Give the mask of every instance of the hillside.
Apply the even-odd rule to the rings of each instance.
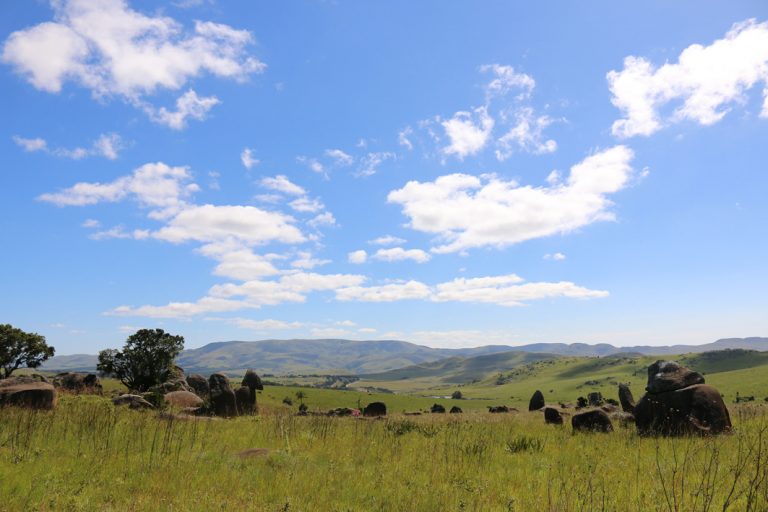
[[[509,352],[543,354],[563,356],[605,356],[618,354],[663,355],[704,352],[732,348],[768,351],[768,338],[731,338],[696,346],[689,345],[617,347],[607,344],[592,345],[579,343],[569,344],[547,343],[531,344],[514,347],[499,345],[460,349],[437,349],[402,341],[388,340],[356,341],[342,339],[233,341],[211,343],[199,348],[184,350],[178,359],[178,364],[190,372],[209,373],[218,371],[240,373],[250,367],[261,373],[276,374],[374,374],[435,362],[451,357],[462,358]],[[94,371],[96,364],[96,355],[59,355],[46,362],[42,369],[49,371],[65,370]],[[516,364],[514,359],[496,362],[492,359],[466,363],[458,359],[452,363],[446,363],[445,371],[451,375],[473,375],[469,380],[496,364],[503,369],[505,364]],[[418,369],[424,378],[438,371],[438,367]],[[462,365],[477,364],[477,369],[461,370]]]

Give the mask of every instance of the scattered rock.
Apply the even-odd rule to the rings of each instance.
[[[208,397],[210,393],[210,388],[208,380],[203,376],[198,374],[194,374],[187,377],[187,384],[196,395],[204,399]]]
[[[112,399],[113,404],[117,406],[121,406],[123,405],[127,406],[131,409],[152,409],[155,407],[153,405],[142,397],[138,395],[128,394],[124,394],[119,396]]]
[[[730,417],[726,406],[719,393],[714,387],[704,384],[696,384],[684,388],[662,393],[646,393],[637,403],[634,410],[635,424],[640,435],[657,435],[670,436],[696,434],[703,435],[724,433],[730,431],[732,427]]]
[[[691,370],[673,361],[665,361],[659,360],[648,367],[648,380],[646,390],[648,393],[657,394],[682,389],[697,384],[704,384],[704,377],[699,373]]]
[[[489,406],[488,409],[490,413],[506,413],[510,412],[510,408],[507,406],[502,405],[500,406]]]
[[[64,372],[56,375],[53,379],[53,385],[58,388],[74,393],[81,393],[88,392],[101,394],[103,388],[97,375],[93,374],[87,374],[71,372]]]
[[[437,404],[432,404],[434,405],[430,408],[430,412],[434,414],[435,413],[445,413],[446,411],[445,407],[443,405]]]
[[[593,406],[594,407],[602,405],[604,402],[601,392],[590,392],[587,397],[589,406]]]
[[[621,404],[622,410],[627,413],[633,413],[635,406],[635,402],[631,391],[628,384],[621,383],[623,384],[619,384],[619,400]]]
[[[572,426],[574,431],[605,432],[613,432],[613,427],[610,419],[607,413],[599,409],[595,409],[575,414],[572,418]]]
[[[363,411],[363,415],[367,417],[375,417],[386,416],[387,412],[386,405],[382,402],[372,402],[365,407]]]
[[[57,399],[57,394],[53,385],[36,379],[29,376],[20,376],[0,380],[0,407],[9,406],[16,406],[34,409],[50,410],[55,407]]]
[[[203,400],[195,394],[189,391],[174,391],[164,395],[164,401],[171,406],[187,408],[200,408],[203,404]]]
[[[563,425],[563,418],[559,411],[552,407],[544,407],[544,413],[545,423],[550,424]]]
[[[529,411],[533,411],[542,409],[546,405],[543,394],[540,390],[536,390],[532,396],[529,403]]]
[[[359,416],[359,412],[357,409],[353,409],[344,407],[330,410],[327,414],[329,416],[339,417],[343,417],[357,415]]]
[[[237,404],[235,394],[231,388],[228,379],[225,375],[218,373],[214,373],[209,378],[210,396],[210,400],[212,411],[216,416],[231,417],[238,415]]]
[[[454,414],[459,414],[463,413],[462,409],[460,407],[456,406],[452,406],[450,410],[449,409],[449,413]]]

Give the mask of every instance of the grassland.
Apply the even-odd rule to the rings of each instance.
[[[765,510],[768,505],[768,419],[765,406],[741,406],[733,411],[736,433],[716,438],[650,439],[636,437],[633,429],[620,428],[612,434],[572,434],[569,427],[545,426],[540,413],[496,414],[474,412],[462,415],[391,416],[383,420],[296,416],[285,407],[262,403],[260,416],[223,420],[182,420],[114,407],[106,398],[87,396],[64,396],[55,412],[39,412],[9,408],[0,412],[0,509],[5,510],[77,511],[82,510],[147,511],[186,510],[345,511],[546,510]],[[254,447],[267,449],[252,458],[241,458],[237,454]],[[323,391],[342,396],[342,391]]]

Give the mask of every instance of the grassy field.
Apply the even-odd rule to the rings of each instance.
[[[93,396],[63,396],[55,412],[39,412],[10,408],[0,411],[0,510],[73,510],[155,511],[160,510],[352,511],[639,510],[764,510],[768,509],[768,406],[732,407],[736,432],[716,438],[648,439],[637,437],[633,429],[618,428],[613,434],[572,434],[569,427],[545,426],[541,413],[440,415],[406,416],[395,414],[383,420],[296,416],[287,408],[262,402],[260,415],[229,420],[185,420],[162,418],[156,413],[114,408],[107,399]],[[339,398],[337,405],[347,401],[346,392],[322,390]],[[252,448],[266,449],[244,459],[237,454]]]

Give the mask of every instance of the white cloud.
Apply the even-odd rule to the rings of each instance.
[[[389,152],[371,152],[360,159],[360,165],[357,172],[357,176],[371,176],[377,172],[380,165],[388,160],[393,159],[397,156],[393,153]]]
[[[47,151],[47,143],[43,138],[38,138],[30,139],[17,136],[13,136],[13,141],[18,145],[28,152]]]
[[[301,163],[306,165],[311,171],[321,175],[328,180],[328,175],[324,167],[318,160],[314,158],[310,158],[303,156],[297,157],[297,161]]]
[[[243,166],[250,169],[261,162],[253,156],[253,150],[249,148],[244,148],[240,156]]]
[[[291,266],[295,268],[299,268],[309,270],[332,262],[328,259],[317,259],[312,257],[312,253],[307,251],[300,251],[297,255],[297,259],[291,262]]]
[[[300,322],[288,322],[280,320],[270,319],[257,320],[248,318],[235,317],[233,318],[222,318],[210,317],[205,320],[216,320],[223,321],[227,323],[235,325],[240,328],[244,329],[261,331],[280,330],[289,330],[298,329],[304,327],[304,324]]]
[[[406,240],[401,238],[390,235],[384,235],[386,236],[379,237],[375,239],[368,241],[369,244],[374,245],[380,245],[384,246],[389,245],[394,245],[406,243]]]
[[[101,224],[98,220],[94,219],[86,219],[81,225],[82,227],[89,228],[97,228],[101,226]]]
[[[218,206],[208,204],[188,207],[171,219],[166,226],[154,232],[152,237],[175,243],[179,243],[193,240],[205,243],[235,241],[248,245],[258,245],[273,242],[279,242],[291,244],[303,242],[305,239],[300,230],[293,225],[294,219],[282,213],[266,211],[252,206]]]
[[[363,333],[373,333],[377,332],[377,329],[373,328],[362,328],[358,329],[358,332]]]
[[[496,64],[480,66],[480,72],[491,72],[495,77],[486,85],[486,93],[489,98],[496,96],[503,96],[507,94],[512,90],[521,89],[523,95],[527,95],[531,93],[535,86],[535,81],[530,75],[516,72],[512,66]]]
[[[513,154],[515,149],[535,154],[543,154],[555,152],[558,144],[552,139],[544,140],[543,132],[553,121],[548,115],[536,116],[532,107],[522,107],[514,113],[515,123],[504,135],[497,140],[496,158],[502,162]]]
[[[443,148],[443,152],[448,155],[455,155],[462,159],[467,156],[477,154],[486,146],[495,123],[493,118],[488,113],[486,107],[478,107],[472,112],[462,111],[456,112],[452,118],[441,123],[450,141],[449,145]]]
[[[398,133],[398,141],[399,145],[405,147],[409,150],[413,150],[413,144],[408,137],[413,134],[413,129],[409,126],[404,129]]]
[[[566,259],[566,255],[562,253],[558,252],[551,254],[545,254],[543,258],[546,260],[561,261],[565,260]]]
[[[329,149],[325,151],[325,155],[334,160],[335,165],[346,166],[351,165],[354,160],[352,156],[339,149]]]
[[[323,203],[318,199],[311,199],[307,197],[300,197],[290,202],[289,206],[296,211],[306,213],[315,213],[320,211],[324,209]]]
[[[316,216],[312,219],[307,222],[309,226],[316,229],[322,226],[336,226],[336,220],[332,213],[328,212],[324,212]]]
[[[721,120],[734,104],[745,103],[745,93],[758,83],[764,84],[763,94],[766,99],[760,116],[768,118],[768,22],[758,23],[753,19],[734,25],[724,38],[717,40],[708,46],[694,44],[686,48],[680,55],[677,63],[667,63],[657,68],[645,58],[632,56],[626,57],[622,71],[611,71],[606,75],[612,95],[612,102],[622,113],[623,117],[612,124],[612,134],[624,138],[640,135],[648,136],[667,125],[689,119],[703,125],[711,125]],[[670,115],[666,115],[661,111],[671,103],[677,105]]]
[[[243,247],[239,242],[231,241],[208,243],[197,250],[203,255],[219,262],[213,271],[214,275],[245,281],[278,274],[279,270],[272,264],[270,257],[253,253],[250,249]]]
[[[258,308],[259,304],[250,304],[244,301],[227,299],[215,297],[205,297],[195,302],[172,302],[164,306],[155,306],[147,305],[134,308],[129,306],[120,306],[106,313],[106,314],[116,316],[130,316],[156,318],[183,318],[208,313],[217,313],[235,311],[251,308]]]
[[[118,156],[119,151],[123,149],[124,145],[120,135],[113,133],[108,134],[101,134],[88,149],[80,147],[70,149],[66,148],[49,148],[47,143],[44,139],[40,138],[29,139],[16,136],[13,137],[14,142],[28,152],[42,151],[57,156],[78,160],[90,156],[101,156],[114,161]]]
[[[386,302],[414,299],[424,299],[428,298],[431,292],[428,286],[418,281],[411,280],[407,282],[375,286],[364,287],[360,286],[353,286],[336,290],[336,298],[340,301]]]
[[[352,327],[356,326],[356,323],[350,320],[344,320],[342,321],[338,321],[337,320],[336,325],[347,327]]]
[[[504,181],[492,176],[475,176],[463,174],[453,174],[439,177],[433,182],[410,181],[402,188],[389,193],[388,202],[402,204],[403,212],[410,220],[409,225],[413,230],[436,234],[443,243],[431,250],[438,253],[456,252],[475,247],[490,246],[501,247],[531,239],[566,233],[598,221],[612,220],[616,217],[610,210],[612,203],[606,195],[619,191],[627,185],[632,174],[630,163],[634,153],[626,146],[616,146],[592,155],[572,167],[567,182],[561,185],[546,187],[519,186],[515,181]]]
[[[367,254],[365,250],[357,250],[352,252],[348,253],[348,262],[355,264],[362,264],[366,262],[367,258]]]
[[[420,263],[424,263],[430,260],[431,256],[423,250],[415,249],[406,250],[401,247],[393,247],[395,248],[383,249],[379,249],[372,257],[378,260],[390,262],[410,260]]]
[[[274,177],[265,177],[260,182],[261,186],[268,189],[273,190],[290,195],[302,196],[306,194],[305,189],[293,183],[284,175],[278,175]]]
[[[351,331],[343,329],[331,327],[318,327],[310,329],[311,335],[318,338],[331,339],[346,338],[353,337],[354,333]]]
[[[133,235],[129,232],[125,230],[124,226],[119,225],[114,227],[107,230],[100,231],[92,233],[89,237],[94,240],[117,239],[128,239],[133,238]]]
[[[119,96],[142,108],[155,119],[175,128],[183,126],[185,117],[201,118],[211,105],[212,98],[196,99],[189,92],[182,97],[179,112],[173,113],[149,106],[142,98],[162,89],[179,90],[193,78],[206,73],[219,77],[244,81],[250,74],[263,72],[265,65],[247,54],[246,48],[253,40],[250,32],[211,22],[196,21],[193,30],[185,30],[181,24],[167,16],[152,16],[130,9],[124,0],[63,0],[52,2],[55,21],[41,23],[30,28],[13,32],[4,43],[1,60],[11,65],[36,88],[51,93],[59,93],[66,81],[74,82],[90,90],[95,97]]]
[[[189,183],[191,175],[186,167],[170,167],[162,162],[145,164],[135,170],[131,175],[122,177],[108,183],[94,183],[82,182],[56,193],[48,193],[41,195],[38,199],[61,206],[79,206],[96,204],[102,202],[117,202],[132,196],[141,206],[152,210],[150,216],[154,218],[165,218],[174,214],[187,205],[186,198],[199,189],[195,183]]]
[[[204,120],[211,109],[221,101],[214,96],[199,97],[195,91],[190,89],[176,100],[176,111],[169,110],[164,107],[158,109],[148,106],[145,110],[152,120],[176,130],[180,130],[186,127],[187,119]]]

